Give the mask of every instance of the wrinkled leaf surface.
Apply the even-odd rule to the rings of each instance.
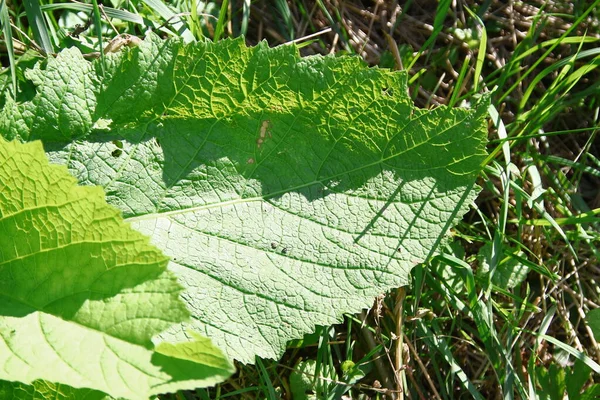
[[[90,63],[74,50],[68,50],[28,74],[38,84],[38,95],[22,105],[9,99],[0,121],[7,134],[25,139],[42,138],[53,161],[66,164],[82,183],[104,186],[109,202],[121,209],[132,226],[151,237],[153,243],[171,257],[169,266],[186,288],[184,296],[192,313],[192,328],[213,339],[228,355],[250,363],[255,356],[278,357],[288,340],[340,320],[344,312],[355,312],[370,305],[375,294],[407,283],[409,270],[432,254],[452,225],[461,218],[476,195],[473,184],[484,156],[485,106],[468,109],[439,108],[429,111],[414,108],[407,93],[406,74],[368,67],[352,57],[299,57],[293,46],[247,48],[241,40],[185,45],[151,36],[138,48],[107,56],[108,64],[104,75],[98,62]],[[170,332],[180,339],[183,329]],[[62,73],[67,65],[71,75]]]

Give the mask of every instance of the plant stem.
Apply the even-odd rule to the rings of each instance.
[[[397,289],[395,302],[394,313],[396,322],[395,341],[395,350],[394,371],[396,380],[397,398],[399,400],[404,400],[404,384],[406,376],[405,375],[403,359],[403,334],[402,330],[403,320],[403,304],[406,293],[405,288],[402,287]]]

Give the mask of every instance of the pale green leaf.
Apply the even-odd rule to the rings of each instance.
[[[410,269],[433,254],[452,225],[463,215],[476,195],[473,184],[485,154],[485,105],[469,110],[440,108],[430,111],[415,109],[408,99],[405,73],[366,68],[357,57],[299,57],[294,46],[248,48],[239,40],[185,45],[151,36],[138,48],[107,56],[105,79],[100,81],[97,61],[85,82],[98,83],[78,105],[89,110],[96,128],[77,142],[44,141],[52,161],[66,164],[82,183],[104,186],[108,201],[121,209],[132,226],[151,237],[152,242],[172,258],[169,267],[187,289],[183,296],[193,313],[191,327],[209,337],[229,355],[248,363],[256,356],[278,357],[288,340],[341,319],[342,314],[370,306],[373,296],[391,288],[407,284]],[[24,104],[0,114],[0,123],[13,128],[13,136],[32,137],[30,126],[19,116],[32,105]],[[178,339],[185,335],[185,328],[171,331]],[[79,131],[62,131],[62,136],[77,137]],[[60,55],[48,64],[65,62]]]
[[[146,399],[151,395],[183,388],[212,385],[226,378],[231,372],[231,366],[206,339],[174,345],[176,350],[165,354],[160,345],[154,350],[152,337],[173,324],[186,320],[189,314],[179,297],[182,289],[171,272],[166,270],[167,258],[142,235],[124,224],[119,211],[106,204],[100,187],[79,187],[64,166],[50,166],[39,141],[25,144],[0,140],[0,379],[45,387],[40,380],[96,390],[118,397]]]

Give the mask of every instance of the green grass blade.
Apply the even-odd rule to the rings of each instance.
[[[516,254],[511,254],[510,256],[521,264],[536,272],[542,276],[544,276],[554,282],[558,281],[561,277],[559,275],[551,271],[544,265],[539,265],[528,260],[527,259]]]
[[[512,356],[512,352],[507,351],[507,364],[504,370],[505,377],[504,382],[502,386],[503,390],[503,398],[507,400],[514,400],[514,387],[518,377],[514,368],[510,367],[513,361]],[[513,330],[508,328],[507,332],[506,343],[511,343],[513,336]],[[524,387],[519,388],[524,392]]]
[[[559,226],[572,225],[577,225],[587,223],[600,223],[600,208],[596,208],[588,212],[583,213],[570,217],[560,218],[556,218],[552,220]],[[551,222],[546,219],[530,219],[518,221],[514,220],[509,221],[511,222],[534,226],[554,226]]]
[[[596,374],[600,374],[600,365],[593,360],[587,355],[551,336],[543,334],[539,334],[537,338],[545,340],[553,344],[557,347],[561,349],[570,354],[584,363],[592,369]]]
[[[452,94],[448,104],[449,107],[453,107],[458,101],[463,87],[463,83],[469,69],[471,57],[469,53],[465,58],[460,71],[457,79],[453,89],[452,90]]]
[[[451,2],[450,0],[441,0],[438,5],[436,10],[436,14],[434,20],[434,27],[433,31],[429,37],[416,55],[408,66],[406,70],[411,70],[425,50],[432,46],[444,27],[444,21],[447,17]]]
[[[540,172],[535,164],[532,163],[526,167],[526,172],[530,179],[532,190],[531,197],[527,204],[531,208],[534,201],[539,202],[540,206],[544,208],[544,201],[542,196],[545,192]],[[525,161],[531,162],[531,159]]]
[[[97,0],[93,0],[93,9],[94,27],[98,42],[100,56],[101,58],[102,68],[103,74],[106,69],[105,55],[103,50],[104,48],[103,44],[102,33],[101,16]]]
[[[500,143],[487,157],[484,161],[482,165],[488,165],[496,156],[501,150],[503,153],[505,163],[508,167],[511,163],[511,157],[510,144],[508,143],[508,139],[507,131],[505,125],[501,119],[499,113],[495,107],[491,103],[488,109],[488,113],[493,123],[496,128]]]
[[[213,40],[215,42],[219,41],[224,31],[224,28],[226,19],[228,12],[228,7],[229,1],[227,0],[223,0],[219,13],[219,16],[215,30]]]
[[[480,17],[467,7],[465,5],[465,8],[470,15],[477,21],[481,28],[479,44],[478,53],[476,61],[475,72],[473,80],[473,91],[477,92],[483,66],[485,59],[487,44],[487,33],[483,22]]]
[[[497,83],[498,80],[502,81],[521,73],[523,69],[517,68],[511,68],[511,64],[516,64],[520,64],[524,57],[516,55],[515,60],[511,59],[511,63],[504,68],[493,72],[488,77],[488,84],[491,85],[497,84],[501,87],[503,83]],[[593,43],[599,40],[588,37],[569,37],[564,39],[563,44],[568,44]],[[575,60],[577,61],[600,54],[600,48],[593,48],[578,52],[575,56]],[[547,45],[545,46],[536,46],[535,49],[540,50],[548,46],[555,45],[558,41],[560,45],[559,39],[546,41]],[[570,62],[570,57],[565,59],[557,61],[554,65],[558,68],[563,66]],[[498,78],[494,77],[498,73],[502,73],[502,77]],[[527,50],[527,54],[531,55],[533,49]]]
[[[570,94],[571,89],[583,76],[592,71],[598,66],[600,59],[597,57],[579,69],[575,70],[575,62],[582,57],[579,57],[580,53],[579,49],[573,56],[547,67],[535,76],[524,94],[519,106],[520,112],[525,108],[529,101],[530,97],[540,81],[550,74],[560,68],[561,70],[550,86],[529,112],[522,113],[519,120],[527,120],[531,114],[536,115],[541,115],[543,111],[538,111],[538,109],[544,109],[550,106],[555,106],[561,103],[556,101],[558,97],[563,97]],[[560,91],[565,94],[560,95]],[[581,41],[580,46],[584,45]],[[548,121],[548,118],[543,119]]]
[[[456,375],[464,389],[468,391],[474,399],[479,400],[485,399],[469,379],[467,375],[455,359],[447,343],[438,335],[434,334],[421,319],[417,324],[417,328],[420,332],[420,335],[425,342],[431,349],[435,349],[443,358],[450,367],[451,372]]]
[[[583,165],[580,163],[557,156],[550,155],[548,156],[540,156],[539,159],[546,163],[552,164],[556,164],[578,170],[599,178],[600,178],[600,166],[597,168],[590,166]]]
[[[243,4],[242,17],[240,32],[241,35],[246,36],[248,30],[248,26],[250,15],[250,0],[243,0]]]
[[[197,41],[202,41],[206,40],[203,29],[202,21],[198,13],[198,8],[204,9],[207,5],[203,2],[198,2],[198,0],[191,0],[191,14],[188,19],[188,23],[190,31]],[[212,15],[209,16],[215,19],[217,18]]]
[[[471,266],[464,261],[450,254],[443,253],[435,258],[450,266],[455,267],[454,270],[463,280],[468,298],[468,303],[467,308],[476,324],[480,339],[484,344],[488,358],[496,371],[501,371],[500,366],[504,364],[504,371],[511,371],[511,379],[515,379],[515,386],[522,397],[526,396],[522,389],[524,387],[514,369],[507,351],[502,345],[500,341],[494,324],[492,311],[489,302],[482,302],[477,292],[477,287]]]
[[[30,26],[33,31],[34,37],[37,42],[45,52],[49,54],[54,53],[54,48],[49,35],[48,27],[45,20],[38,1],[36,0],[23,0],[23,3]]]
[[[564,45],[569,44],[594,43],[600,41],[600,38],[586,36],[584,37],[569,37],[547,40],[529,49],[517,56],[514,60],[516,61],[520,61],[533,54],[547,47],[555,46],[560,44]]]
[[[279,12],[284,23],[285,27],[285,36],[288,40],[292,40],[295,38],[294,27],[292,20],[292,15],[288,3],[284,0],[275,0],[275,5]]]
[[[555,219],[544,209],[536,202],[532,202],[533,208],[544,217],[544,219],[548,222],[550,226],[554,228],[564,241],[566,242],[567,246],[577,260],[577,254],[562,228],[558,225]],[[531,199],[530,195],[522,188],[514,182],[510,181],[510,186],[514,191],[518,193],[526,199],[529,200]]]
[[[93,4],[73,3],[55,3],[51,4],[47,4],[40,7],[43,12],[50,12],[60,10],[72,10],[89,14],[93,12],[94,8]],[[123,21],[141,25],[145,24],[144,20],[141,16],[128,11],[104,6],[104,11],[109,18],[115,18]]]
[[[258,357],[256,357],[256,364],[259,370],[260,378],[263,384],[266,389],[266,398],[270,400],[276,400],[280,397],[277,396],[272,382],[262,360]]]
[[[4,36],[4,41],[6,45],[9,60],[12,82],[12,94],[16,99],[17,93],[17,86],[16,65],[16,61],[14,52],[12,32],[10,20],[10,17],[8,13],[8,8],[4,0],[0,1],[0,22],[2,25],[2,29]]]
[[[200,22],[198,18],[198,7],[197,0],[190,0],[190,5],[191,11],[189,19],[190,23],[189,22],[189,27],[192,33],[196,39],[200,39],[202,36],[202,30]]]
[[[352,48],[349,44],[348,37],[347,33],[341,23],[336,23],[331,14],[330,14],[322,0],[317,0],[317,4],[319,8],[333,29],[338,35],[344,49],[351,54],[355,53]],[[339,22],[339,13],[337,16]]]
[[[194,35],[192,33],[185,25],[181,20],[182,19],[177,20],[176,13],[171,10],[163,1],[159,0],[141,0],[142,2],[158,15],[166,21],[170,22],[172,26],[186,42],[191,42],[195,41]]]
[[[597,6],[600,2],[600,0],[596,0],[561,36],[556,42],[552,44],[548,50],[535,62],[531,65],[529,69],[498,99],[498,103],[500,103],[506,99],[522,82],[525,78],[535,71],[539,64],[543,62],[546,58],[554,49],[557,46],[577,28],[585,19],[591,12],[595,10]]]

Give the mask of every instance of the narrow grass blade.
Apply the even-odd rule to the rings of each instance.
[[[171,21],[176,15],[165,3],[160,0],[141,0],[146,5],[153,11],[161,17],[166,21]],[[170,23],[171,25],[179,34],[186,42],[191,42],[196,41],[191,31],[180,21]]]
[[[543,187],[542,179],[538,169],[536,165],[532,163],[533,164],[528,165],[526,169],[527,174],[530,178],[532,189],[531,197],[527,203],[530,208],[533,206],[533,202],[535,201],[539,202],[540,206],[544,208],[544,201],[542,196],[546,191]],[[527,161],[531,162],[531,158]]]
[[[84,12],[88,14],[94,11],[94,7],[92,4],[74,3],[54,3],[52,4],[47,4],[40,7],[42,11],[49,12],[59,10],[70,10]],[[115,18],[127,22],[144,25],[144,20],[141,16],[125,10],[122,10],[104,6],[104,11],[109,18]]]
[[[596,0],[585,12],[581,14],[577,20],[566,30],[556,42],[552,44],[548,50],[534,63],[530,67],[498,100],[498,104],[505,100],[515,89],[521,85],[524,79],[532,73],[537,70],[538,65],[543,62],[546,58],[554,49],[557,46],[577,28],[585,19],[591,12],[595,10],[600,0]]]
[[[500,117],[500,114],[494,106],[490,104],[488,108],[488,112],[493,123],[497,130],[497,134],[501,142],[501,144],[492,151],[484,161],[482,165],[486,165],[492,161],[496,156],[499,151],[502,150],[504,157],[505,164],[508,166],[511,162],[511,155],[510,146],[508,142],[508,137],[506,128],[503,122]]]
[[[292,22],[292,17],[290,9],[288,3],[284,0],[275,0],[275,5],[280,13],[282,18],[285,25],[285,31],[286,29],[285,35],[289,41],[295,38],[294,30],[294,26]]]
[[[514,388],[517,378],[516,371],[512,367],[512,352],[507,350],[507,363],[504,370],[505,377],[504,382],[502,386],[503,390],[503,398],[506,400],[514,400]],[[506,343],[510,343],[512,341],[513,331],[512,329],[508,329],[507,332]],[[520,388],[523,392],[524,392],[524,388]]]
[[[417,328],[420,332],[421,336],[430,348],[436,350],[444,359],[450,367],[450,372],[456,375],[464,389],[468,391],[475,400],[484,400],[484,398],[469,379],[467,375],[455,359],[448,345],[440,336],[435,334],[420,320],[418,323]]]
[[[10,17],[8,13],[8,8],[4,0],[0,1],[0,22],[2,26],[2,30],[4,35],[4,41],[6,45],[9,60],[12,82],[12,94],[16,99],[17,93],[17,86],[16,65],[16,61],[14,52],[12,32],[11,28]]]
[[[492,245],[491,256],[489,268],[489,274],[487,275],[486,296],[488,299],[491,294],[493,276],[500,261],[504,246],[503,239],[505,237],[506,227],[506,223],[508,216],[509,199],[510,193],[509,186],[512,181],[511,178],[511,162],[507,163],[505,170],[498,168],[498,174],[500,179],[502,192],[502,200],[500,209],[498,215],[498,223],[494,230]]]
[[[319,8],[322,12],[328,21],[330,25],[338,35],[340,39],[345,50],[351,54],[354,54],[353,49],[349,46],[348,41],[348,37],[347,32],[343,29],[343,25],[336,23],[335,21],[327,9],[325,5],[322,0],[317,0],[317,4]]]
[[[263,384],[266,389],[266,398],[270,400],[276,400],[279,398],[276,394],[273,384],[265,367],[262,361],[259,357],[256,357],[256,364],[259,369],[260,378]]]
[[[596,374],[600,374],[600,365],[584,353],[568,345],[553,337],[543,334],[539,334],[538,338],[545,340],[553,344],[557,347],[561,349],[570,354],[584,363],[592,369]]]
[[[515,379],[515,385],[521,396],[525,398],[524,387],[515,371],[510,358],[507,353],[506,349],[502,346],[495,328],[491,307],[489,302],[482,302],[477,293],[475,280],[471,266],[464,261],[450,254],[443,253],[435,258],[451,266],[456,267],[455,270],[463,280],[468,298],[468,310],[476,324],[480,339],[484,344],[490,361],[496,371],[500,371],[500,367],[503,363],[505,371],[510,371],[511,379]]]
[[[447,17],[451,2],[450,0],[440,0],[436,10],[436,14],[434,20],[434,27],[433,31],[421,48],[410,64],[406,69],[410,71],[424,51],[434,44],[439,34],[444,27],[444,21]]]
[[[101,18],[100,12],[97,0],[93,0],[93,9],[94,27],[98,42],[99,47],[99,51],[101,59],[103,74],[106,69],[106,65],[105,56],[103,49],[102,31]]]
[[[600,223],[600,208],[596,208],[588,212],[583,213],[575,216],[563,218],[556,218],[553,220],[558,226],[573,225],[588,223]],[[546,219],[531,219],[527,220],[517,221],[512,219],[511,222],[535,226],[554,226],[551,222]]]
[[[49,54],[54,53],[54,49],[49,35],[48,28],[39,4],[38,0],[23,0],[23,3],[27,17],[35,39],[44,51]]]
[[[600,178],[600,166],[596,168],[589,166],[583,165],[580,163],[557,156],[550,155],[548,156],[544,156],[539,158],[545,163],[552,164],[556,164],[580,171],[591,175]],[[591,161],[594,159],[590,157]]]
[[[585,36],[587,37],[568,37],[555,39],[551,39],[543,42],[529,49],[522,53],[513,60],[520,61],[536,52],[541,50],[547,47],[555,46],[560,44],[564,45],[569,44],[590,43],[594,43],[600,41],[600,38]]]
[[[244,36],[247,34],[248,26],[250,15],[250,0],[243,0],[243,4],[242,19],[241,23],[240,34]]]
[[[555,273],[551,271],[544,265],[539,265],[528,260],[516,254],[511,254],[511,257],[517,261],[521,264],[536,272],[542,276],[544,276],[554,282],[558,281],[561,277]],[[543,220],[546,222],[548,221]]]
[[[215,42],[219,41],[220,38],[224,31],[224,28],[228,10],[228,6],[229,2],[228,0],[223,0],[219,13],[219,16],[216,28],[215,29],[213,40]]]
[[[487,33],[483,22],[480,17],[467,7],[465,5],[465,8],[470,15],[474,18],[481,27],[479,44],[478,53],[476,61],[475,72],[473,80],[473,91],[477,92],[483,66],[485,59],[486,50],[487,46]]]
[[[451,97],[448,103],[448,107],[454,107],[458,100],[461,93],[463,87],[463,83],[469,69],[470,62],[471,58],[470,54],[466,56],[453,89]],[[494,107],[491,104],[490,107]]]
[[[536,202],[532,202],[533,208],[534,209],[543,216],[546,221],[556,230],[565,242],[573,255],[576,259],[578,258],[577,254],[562,228],[558,225],[555,219],[543,208]],[[522,188],[514,182],[512,180],[509,184],[512,189],[528,200],[531,199],[530,195]]]
[[[197,40],[203,38],[202,26],[198,17],[198,4],[197,0],[191,0],[191,14],[189,19],[190,23],[189,22],[189,27],[192,33]]]

